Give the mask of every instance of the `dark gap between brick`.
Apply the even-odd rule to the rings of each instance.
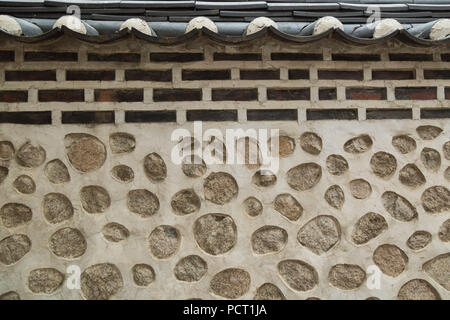
[[[280,78],[280,70],[260,69],[241,69],[240,72],[240,79],[243,80],[279,80]]]
[[[449,119],[450,117],[450,108],[437,108],[435,109],[424,108],[420,109],[421,119]]]
[[[166,110],[162,111],[125,111],[125,122],[132,123],[151,123],[156,122],[154,123],[169,122],[176,122],[176,111],[171,111]]]
[[[200,61],[204,60],[204,54],[202,53],[181,53],[165,52],[163,53],[157,52],[153,53],[150,53],[150,60],[153,62],[187,62]]]
[[[202,101],[202,89],[153,89],[153,101],[158,102],[162,102],[191,101]]]
[[[288,60],[293,61],[312,61],[323,60],[323,55],[321,54],[309,53],[294,53],[284,52],[286,53],[280,52],[273,52],[275,53],[271,53],[271,60],[286,61]]]
[[[337,98],[337,93],[336,88],[319,88],[319,100],[336,100]]]
[[[14,61],[15,59],[15,53],[16,52],[12,51],[1,50],[0,53],[0,61],[3,62],[7,62]]]
[[[262,55],[258,53],[227,53],[215,52],[212,58],[216,61],[261,61],[262,59]]]
[[[251,88],[253,89],[212,89],[212,100],[215,101],[250,101],[257,100],[258,98],[258,93],[256,88]]]
[[[92,53],[88,53],[88,61],[92,61],[111,62],[125,62],[132,63],[132,62],[136,63],[140,62],[140,54],[136,53],[122,53],[104,54]]]
[[[297,109],[262,109],[264,110],[258,109],[251,109],[247,111],[247,120],[250,121],[290,121],[290,120],[294,121],[298,121],[298,116]]]
[[[114,111],[62,111],[62,124],[96,124],[115,123],[115,116]]]
[[[303,79],[307,79],[307,81],[310,77],[310,74],[308,69],[289,69],[288,72],[288,78],[291,80]]]
[[[51,111],[37,111],[35,112],[0,112],[0,123],[26,124],[34,125],[38,125],[51,124],[52,120]]]
[[[392,61],[433,61],[433,56],[432,54],[428,54],[400,53],[396,53],[394,54],[389,54],[389,59]]]
[[[75,52],[25,52],[24,56],[24,60],[27,61],[78,61],[78,54]]]
[[[318,79],[321,80],[363,80],[363,70],[325,70],[321,69],[323,70],[318,70]]]
[[[379,61],[381,60],[380,55],[376,54],[347,54],[335,53],[337,54],[332,54],[332,60],[337,61]]]
[[[368,108],[370,109],[366,109],[366,119],[371,120],[393,119],[412,119],[412,109],[372,109]]]
[[[237,121],[237,110],[187,110],[187,121]]]
[[[307,109],[306,112],[307,120],[357,120],[357,109],[322,109],[318,110],[312,109]]]
[[[227,69],[221,70],[199,70],[183,69],[182,72],[182,80],[188,81],[199,80],[230,80],[231,78],[231,70]]]

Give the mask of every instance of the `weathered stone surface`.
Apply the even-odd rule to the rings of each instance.
[[[267,170],[259,170],[253,175],[252,179],[252,183],[260,187],[267,187],[275,185],[277,181],[277,176],[271,172]]]
[[[20,297],[20,296],[17,292],[13,291],[9,291],[9,292],[4,293],[0,295],[0,300],[21,300]]]
[[[54,184],[60,184],[70,182],[71,178],[68,169],[64,163],[59,159],[56,159],[49,161],[45,166],[44,172],[50,182]]]
[[[67,227],[58,230],[52,234],[49,240],[49,248],[52,253],[59,257],[67,259],[74,259],[79,257],[83,255],[86,251],[87,247],[87,243],[85,238],[80,230],[73,228]]]
[[[30,176],[24,175],[19,175],[21,176],[17,177],[13,183],[13,187],[19,192],[23,194],[31,194],[35,192],[36,190],[36,185],[34,181]]]
[[[4,183],[3,182],[7,177],[9,173],[9,169],[6,167],[0,166],[0,184]]]
[[[112,153],[116,154],[125,153],[133,152],[136,146],[136,141],[133,135],[123,132],[118,132],[111,134],[109,138],[109,142]]]
[[[213,172],[206,178],[203,185],[204,189],[205,199],[210,201],[216,204],[222,205],[229,202],[234,198],[237,197],[238,191],[239,189],[236,181],[233,176],[225,172]]]
[[[46,156],[46,152],[40,145],[34,144],[30,142],[25,142],[19,149],[16,154],[16,162],[21,166],[27,168],[36,168],[40,166],[45,160]]]
[[[446,242],[450,242],[450,219],[449,219],[445,221],[444,221],[440,227],[439,226],[438,236],[441,241]]]
[[[353,242],[358,245],[364,244],[377,237],[386,230],[388,229],[388,225],[385,219],[382,215],[372,212],[368,212],[357,221],[353,229],[351,237]]]
[[[237,228],[235,223],[231,216],[217,213],[210,213],[202,216],[195,221],[193,230],[195,239],[200,248],[210,255],[221,255],[231,250],[235,246],[237,239]]]
[[[408,238],[408,239],[406,243],[409,248],[416,251],[424,248],[430,244],[432,240],[432,234],[427,231],[420,230],[415,232]]]
[[[425,280],[421,279],[413,279],[404,284],[400,289],[397,296],[398,300],[442,300],[439,294],[433,286]]]
[[[100,186],[94,185],[89,185],[91,186],[86,186],[81,189],[80,193],[80,197],[83,209],[87,212],[91,214],[96,214],[105,212],[109,208],[111,204],[111,200],[108,191],[104,188]]]
[[[3,140],[5,141],[0,141],[0,160],[10,160],[13,158],[15,151],[15,149],[12,143],[9,141]]]
[[[159,259],[165,259],[169,258],[177,252],[179,248],[181,241],[181,235],[179,231],[174,227],[167,225],[160,225],[153,230],[148,238],[150,251],[151,251],[152,255]]]
[[[370,183],[363,179],[355,179],[350,181],[349,185],[350,187],[350,191],[353,197],[357,199],[364,199],[368,198],[371,194],[372,192],[372,188],[370,184]]]
[[[330,174],[339,176],[344,174],[349,168],[348,162],[347,161],[343,156],[335,154],[333,154],[328,156],[326,160],[326,164],[328,171]]]
[[[421,197],[422,205],[426,212],[434,214],[437,213],[446,212],[450,210],[450,191],[446,187],[442,186],[433,186],[426,189],[423,193]]]
[[[325,193],[324,198],[328,204],[332,207],[336,209],[341,209],[345,201],[345,196],[343,191],[341,187],[337,185],[332,185],[327,189]]]
[[[311,290],[318,285],[319,278],[317,272],[314,267],[303,261],[290,259],[288,260],[284,260],[278,263],[278,271],[282,279],[286,282],[288,286],[294,290],[299,291],[307,291]]]
[[[185,215],[193,213],[199,211],[201,206],[201,201],[199,197],[193,189],[184,189],[179,191],[172,197],[171,202],[171,206],[174,211],[176,215]]]
[[[383,179],[389,179],[395,172],[397,168],[397,160],[393,155],[386,152],[381,151],[377,152],[371,157],[370,164],[372,170],[375,175]]]
[[[301,216],[303,212],[303,208],[299,202],[289,193],[284,193],[276,196],[274,200],[274,209],[285,217],[291,221],[297,221]]]
[[[15,228],[26,224],[31,221],[32,217],[32,210],[27,206],[23,204],[19,203],[7,203],[1,207],[0,212],[0,219],[4,227],[9,228]]]
[[[247,197],[243,202],[244,209],[245,211],[249,216],[254,217],[259,216],[263,211],[263,206],[261,202],[261,201],[254,197]]]
[[[406,154],[411,152],[415,150],[417,146],[416,141],[412,138],[410,136],[404,135],[397,135],[392,138],[392,145],[394,146],[396,150],[402,154]]]
[[[231,299],[236,299],[242,296],[248,292],[250,287],[251,279],[250,274],[246,271],[242,269],[236,268],[229,268],[224,270],[223,270],[214,275],[210,283],[210,289],[213,294],[226,298]]]
[[[372,147],[373,143],[373,142],[369,135],[364,134],[353,138],[347,141],[344,145],[344,151],[350,153],[356,154],[363,153],[367,151]]]
[[[278,138],[278,147],[279,155],[282,159],[283,158],[290,156],[295,150],[295,140],[292,138],[288,136],[284,135],[280,135]],[[268,143],[268,147],[271,152],[272,150],[272,142],[271,138],[269,138]]]
[[[64,141],[67,155],[70,163],[76,170],[82,173],[92,172],[100,168],[106,160],[107,154],[105,145],[97,138],[89,134],[81,133],[72,133],[65,136]]]
[[[128,209],[132,212],[137,214],[143,218],[146,218],[156,214],[160,207],[159,201],[156,195],[149,191],[145,189],[136,189],[128,192],[127,197],[127,203]]]
[[[81,291],[85,299],[90,300],[107,300],[111,297],[119,292],[123,287],[123,281],[122,276],[118,268],[114,264],[108,263],[102,263],[100,264],[96,264],[89,267],[84,270],[81,275]]]
[[[403,250],[394,245],[388,244],[383,244],[376,248],[373,254],[373,259],[374,263],[378,266],[383,273],[387,275],[392,277],[396,277],[400,275],[405,269],[409,259]]]
[[[446,141],[448,142],[445,142],[442,149],[443,149],[443,154],[445,159],[450,160],[450,141]]]
[[[420,170],[415,164],[411,163],[410,163],[406,165],[399,171],[399,181],[403,184],[407,186],[412,188],[416,188],[426,183],[426,179],[422,172]]]
[[[256,300],[286,300],[285,296],[284,295],[280,289],[275,285],[271,283],[264,283],[264,284],[257,288],[255,295],[253,299]]]
[[[64,274],[57,270],[53,268],[41,268],[39,269],[35,269],[31,271],[28,277],[28,287],[33,293],[40,294],[52,294],[61,286],[64,281]]]
[[[104,238],[108,241],[117,243],[118,242],[125,240],[130,236],[130,232],[129,231],[126,227],[121,224],[113,222],[110,222],[103,226],[102,231]]]
[[[251,237],[251,242],[253,251],[257,254],[262,254],[275,253],[280,251],[286,246],[288,239],[288,235],[286,231],[282,228],[275,226],[267,225],[260,228],[253,233]]]
[[[322,174],[322,169],[318,164],[314,163],[303,163],[288,170],[287,175],[287,182],[291,188],[295,189],[293,190],[304,191],[312,188],[320,181]]]
[[[196,255],[190,255],[181,259],[176,265],[174,270],[174,274],[177,279],[181,281],[190,282],[194,282],[198,281],[206,274],[207,270],[207,263],[200,256]]]
[[[49,193],[44,196],[42,203],[42,207],[45,219],[51,224],[55,224],[60,223],[73,217],[74,211],[71,201],[64,194],[58,193]]]
[[[0,240],[0,262],[5,265],[10,265],[14,264],[24,257],[31,249],[31,240],[26,235],[22,234],[16,234],[9,236]]]
[[[111,175],[117,180],[124,183],[129,183],[133,181],[134,179],[134,172],[132,168],[126,165],[118,165],[113,167],[111,171]]]
[[[450,165],[449,168],[448,166],[444,172],[444,178],[449,181],[450,181]],[[1,182],[1,171],[0,173],[0,184]]]
[[[382,194],[382,202],[385,209],[392,216],[397,220],[407,222],[417,218],[418,214],[415,208],[407,199],[392,191],[387,191]]]
[[[147,177],[153,182],[159,182],[164,180],[167,176],[167,169],[166,165],[164,161],[160,155],[156,153],[152,153],[147,155],[144,159],[144,171]]]
[[[441,128],[434,126],[428,125],[424,125],[416,128],[416,131],[420,138],[424,140],[431,140],[435,139],[438,135],[440,135],[443,130]]]
[[[310,132],[304,132],[300,137],[300,145],[301,147],[304,151],[313,155],[317,155],[321,153],[322,147],[322,140],[316,133]]]
[[[450,291],[450,253],[446,253],[437,256],[423,264],[422,268],[432,279],[438,283],[448,291]]]
[[[320,255],[328,251],[332,248],[339,242],[341,235],[340,225],[336,218],[328,215],[320,215],[307,222],[299,231],[297,235],[297,239],[299,243],[318,255]]]
[[[149,265],[147,264],[137,264],[133,266],[132,270],[132,274],[134,283],[138,286],[147,286],[154,282],[156,277],[154,269]]]
[[[329,272],[328,277],[328,281],[335,287],[342,290],[352,290],[360,287],[363,283],[366,277],[366,273],[360,266],[352,264],[337,264],[332,267]]]
[[[203,159],[195,155],[190,155],[192,156],[186,156],[182,161],[182,170],[185,175],[192,178],[197,178],[202,176],[206,173],[207,169],[207,166]]]
[[[432,171],[436,171],[440,169],[441,163],[441,159],[440,155],[438,151],[434,149],[425,147],[421,152],[420,157],[421,160],[425,168]]]

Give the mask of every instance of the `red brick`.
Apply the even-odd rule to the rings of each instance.
[[[281,89],[276,89],[270,88],[268,89],[267,90],[267,99],[270,100],[309,100],[310,98],[310,89],[308,88],[303,88]]]
[[[232,88],[222,88],[220,89],[212,89],[212,100],[215,101],[252,101],[258,99],[258,94],[257,89],[251,88],[252,89]]]
[[[66,80],[71,81],[111,81],[115,80],[115,71],[113,70],[67,70],[66,73]]]
[[[260,69],[243,69],[245,70],[240,70],[240,79],[243,80],[279,80],[280,78],[280,70]]]
[[[53,90],[38,90],[38,100],[41,102],[50,102],[54,101],[59,102],[84,102],[84,90],[70,89],[57,89]]]
[[[143,101],[143,89],[94,89],[94,95],[95,101],[100,102],[139,102]]]
[[[25,52],[24,57],[24,61],[77,61],[78,59],[78,54],[75,52],[44,52],[46,51],[36,52],[31,51],[29,52]]]
[[[38,70],[28,71],[24,70],[16,71],[12,71],[6,70],[5,73],[5,81],[56,81],[56,71],[54,70]]]
[[[396,99],[401,100],[432,100],[437,99],[437,88],[435,87],[398,87],[396,88],[395,89],[395,95]]]
[[[15,57],[15,53],[14,51],[0,50],[0,61],[3,62],[7,62],[14,61]]]
[[[202,98],[202,89],[153,89],[153,100],[156,102],[173,101],[171,102],[180,101],[200,101]]]
[[[413,70],[373,70],[372,73],[372,80],[402,80],[415,79],[415,71]]]
[[[0,102],[12,103],[19,102],[27,102],[28,100],[28,91],[20,90],[1,90],[0,93]]]
[[[346,88],[346,99],[353,100],[386,100],[386,88]]]
[[[168,82],[172,81],[172,71],[168,69],[169,70],[151,70],[135,69],[131,69],[129,70],[125,70],[125,80],[128,81],[147,81],[164,82]]]
[[[227,80],[231,79],[231,72],[229,69],[215,70],[197,70],[187,69],[183,70],[182,71],[182,80]]]
[[[88,61],[114,62],[121,62],[136,63],[140,62],[140,54],[136,53],[116,53],[106,54],[92,53],[88,53]]]
[[[321,80],[363,80],[363,71],[361,70],[318,70],[318,78]]]
[[[425,69],[424,72],[424,78],[427,79],[444,79],[446,80],[450,79],[450,69]]]

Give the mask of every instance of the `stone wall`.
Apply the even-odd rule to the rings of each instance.
[[[167,48],[144,44],[138,40],[103,46],[70,43],[70,38],[43,45],[19,45],[5,40],[3,58],[1,73],[0,108],[0,294],[2,298],[43,299],[225,299],[281,299],[365,299],[373,296],[382,299],[448,299],[450,287],[450,190],[450,153],[448,109],[449,48],[411,49],[392,42],[385,48],[358,49],[330,42],[293,47],[270,39],[246,47],[226,48],[206,42]],[[203,129],[258,128],[280,130],[280,169],[272,175],[261,175],[257,165],[176,165],[170,155],[177,141],[171,141],[172,131],[184,127],[193,133],[193,120],[203,120]],[[70,289],[73,268],[81,270],[81,289]],[[370,286],[379,269],[380,289]],[[157,52],[181,52],[177,56]],[[72,54],[55,54],[63,49]]]

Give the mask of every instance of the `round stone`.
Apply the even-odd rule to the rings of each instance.
[[[423,164],[425,168],[432,171],[436,171],[440,169],[441,163],[441,157],[438,151],[434,149],[425,147],[421,152],[420,157]]]
[[[371,194],[372,193],[372,189],[370,183],[363,179],[355,179],[351,181],[350,181],[349,185],[350,187],[350,191],[353,197],[357,199],[364,199],[368,198]]]
[[[277,176],[270,171],[266,170],[259,170],[253,175],[252,179],[252,183],[260,187],[267,187],[275,185],[277,181]]]
[[[237,197],[238,191],[238,186],[236,181],[233,176],[225,172],[213,172],[206,178],[203,185],[204,189],[205,199],[216,204],[221,205],[230,202],[233,198]]]
[[[153,182],[159,182],[164,180],[167,176],[167,169],[166,165],[164,161],[160,155],[156,153],[152,153],[147,155],[144,159],[144,171],[147,177]]]
[[[39,145],[29,142],[24,143],[19,149],[16,154],[16,162],[21,166],[27,168],[36,168],[40,166],[45,160],[46,156],[46,151]]]
[[[111,134],[109,138],[109,142],[112,153],[117,154],[124,153],[128,153],[133,152],[136,146],[136,142],[134,136],[128,133],[122,132],[118,132]]]
[[[420,230],[413,233],[408,239],[406,243],[409,248],[415,251],[417,251],[423,249],[431,243],[432,239],[432,234],[427,231]]]
[[[50,193],[45,195],[42,204],[43,213],[45,218],[49,223],[54,224],[60,223],[69,219],[73,217],[74,211],[71,201],[63,194],[59,193]]]
[[[257,288],[255,295],[253,299],[256,300],[286,300],[285,296],[284,295],[280,289],[275,285],[271,283],[264,283],[264,284]]]
[[[27,206],[23,204],[19,203],[7,203],[1,207],[0,212],[0,219],[4,227],[9,228],[15,228],[26,224],[31,221],[32,217],[32,210]]]
[[[319,278],[317,272],[314,267],[303,261],[290,259],[288,260],[284,260],[278,263],[277,267],[279,274],[284,281],[288,286],[294,290],[299,291],[307,291],[311,290],[318,285]]]
[[[44,172],[50,182],[54,184],[60,184],[70,182],[71,178],[68,169],[64,163],[59,159],[56,159],[49,161],[45,166]]]
[[[372,212],[368,212],[357,221],[353,229],[351,237],[353,242],[358,245],[364,244],[377,237],[386,230],[388,229],[388,225],[385,219],[382,215]]]
[[[278,138],[278,152],[280,157],[283,158],[290,156],[295,150],[295,140],[292,138],[288,136],[284,135],[280,135],[280,136],[274,138]],[[268,141],[268,146],[270,151],[272,151],[272,139],[271,137]]]
[[[78,229],[66,227],[58,230],[52,234],[49,240],[49,248],[52,253],[59,257],[67,259],[73,259],[77,258],[81,256],[86,252],[87,248],[87,243],[84,236]]]
[[[288,239],[288,235],[286,231],[282,228],[275,226],[266,225],[262,227],[257,230],[252,234],[251,239],[252,248],[255,253],[260,255],[264,254],[275,253],[279,252],[286,246]]]
[[[450,160],[450,141],[448,141],[444,143],[443,148],[443,154],[445,159]]]
[[[147,286],[154,282],[156,277],[154,269],[149,265],[145,264],[137,264],[133,266],[132,271],[133,279],[134,283],[138,286]]]
[[[134,172],[132,168],[126,165],[117,165],[112,168],[111,173],[112,177],[118,181],[125,183],[129,183],[133,181],[134,179]]]
[[[107,154],[105,145],[97,138],[89,134],[81,133],[73,133],[65,136],[64,141],[67,155],[70,163],[75,169],[82,173],[92,172],[100,168],[105,162]]]
[[[363,283],[366,277],[366,273],[360,266],[351,264],[338,264],[333,266],[330,270],[328,274],[328,281],[335,287],[342,290],[352,290],[360,287]]]
[[[406,165],[399,171],[399,180],[402,184],[412,188],[416,188],[426,183],[426,179],[422,172],[420,170],[415,164],[411,163]]]
[[[119,292],[123,287],[123,281],[122,276],[118,268],[114,264],[108,263],[103,263],[99,264],[93,265],[84,270],[81,275],[81,291],[85,299],[90,300],[107,300],[111,297]]]
[[[108,241],[116,243],[125,240],[129,237],[130,233],[128,229],[124,226],[118,223],[112,222],[111,223],[107,223],[102,229],[102,233],[105,239]]]
[[[251,279],[250,274],[246,271],[242,269],[236,268],[229,268],[224,270],[223,270],[214,275],[210,283],[210,289],[213,294],[226,298],[231,299],[236,299],[242,296],[248,292],[250,288]]]
[[[259,216],[263,211],[263,206],[261,202],[261,201],[254,197],[249,197],[243,201],[244,210],[249,216],[254,217]]]
[[[41,268],[39,269],[35,269],[31,271],[28,277],[28,287],[33,293],[38,294],[52,294],[61,286],[64,281],[64,274],[53,268]]]
[[[421,197],[422,205],[426,212],[433,214],[436,213],[446,212],[450,210],[450,191],[446,187],[442,186],[433,186],[428,188],[423,192]]]
[[[373,254],[373,259],[374,263],[378,266],[383,273],[391,277],[396,277],[400,275],[405,269],[408,262],[408,258],[404,251],[394,245],[388,244],[383,244],[376,248]]]
[[[300,145],[301,147],[304,151],[313,155],[317,155],[321,153],[322,147],[322,140],[316,133],[310,132],[304,132],[300,137]]]
[[[404,284],[400,289],[397,296],[398,300],[442,300],[439,294],[433,286],[425,280],[421,279],[413,279]]]
[[[427,125],[423,125],[425,126],[420,126],[416,128],[416,131],[421,139],[426,140],[431,140],[435,139],[438,135],[440,135],[443,130],[440,128],[435,126]]]
[[[382,194],[382,202],[385,209],[393,218],[400,221],[407,222],[417,218],[418,216],[417,210],[415,208],[407,199],[392,191],[387,191]]]
[[[193,189],[184,189],[179,191],[172,197],[171,202],[171,206],[174,211],[176,215],[185,215],[193,213],[199,211],[201,206],[201,201],[199,197]]]
[[[372,147],[373,143],[373,142],[369,135],[364,134],[353,138],[344,143],[344,147],[343,147],[345,152],[356,154],[363,153],[367,151]]]
[[[210,213],[202,216],[195,221],[193,230],[195,239],[200,248],[207,253],[215,256],[217,255],[221,255],[231,250],[235,245],[237,241],[237,228],[235,222],[229,215],[216,213]]]
[[[341,187],[337,185],[332,185],[327,189],[325,193],[324,198],[329,205],[334,208],[340,210],[345,202],[345,198],[344,193]]]
[[[20,297],[20,296],[17,292],[13,291],[9,291],[9,292],[4,293],[0,295],[0,300],[21,300]]]
[[[186,156],[182,161],[182,170],[183,172],[187,177],[196,178],[203,176],[206,172],[207,171],[207,167],[203,159],[197,156],[193,155],[189,156]]]
[[[326,162],[327,170],[328,170],[330,174],[339,176],[344,174],[349,168],[349,167],[348,163],[346,159],[340,155],[334,154],[327,156]]]
[[[35,192],[36,190],[36,186],[34,181],[30,176],[24,175],[19,175],[21,176],[17,177],[13,183],[13,187],[20,193],[25,194],[31,194]]]
[[[299,202],[289,193],[284,193],[276,196],[274,200],[274,209],[289,220],[292,221],[297,221],[301,216],[303,212],[303,208]]]
[[[0,160],[10,160],[13,158],[15,151],[15,149],[13,145],[10,141],[0,141]]]
[[[383,179],[388,179],[395,173],[397,166],[397,162],[395,157],[391,154],[381,151],[376,153],[371,157],[370,164],[372,170],[375,175]]]
[[[441,226],[439,228],[438,235],[439,239],[443,242],[450,242],[450,219],[447,219],[447,220],[443,222]]]
[[[340,225],[336,218],[328,215],[319,215],[306,223],[299,231],[297,235],[297,239],[299,243],[313,252],[318,255],[320,255],[328,251],[332,248],[339,242],[341,235],[341,230]]]
[[[397,135],[392,138],[392,144],[396,150],[402,154],[406,154],[411,152],[415,150],[417,146],[416,141],[412,138],[410,136],[404,135]]]
[[[181,235],[179,231],[175,228],[171,226],[167,225],[160,225],[153,230],[148,238],[150,250],[153,255],[154,256],[159,259],[165,259],[169,258],[176,253],[180,246],[181,240]]]
[[[86,186],[81,189],[80,193],[80,197],[83,209],[87,212],[91,214],[96,214],[105,212],[109,208],[111,204],[111,200],[109,194],[106,189],[100,186],[90,185],[91,186]]]
[[[156,214],[160,207],[159,201],[156,195],[149,191],[145,189],[136,189],[128,192],[127,197],[127,203],[128,209],[132,212],[137,214],[143,218],[146,218]]]
[[[303,191],[308,190],[312,188],[320,181],[322,174],[322,169],[318,164],[314,163],[303,163],[288,170],[287,175],[287,182],[292,189],[299,191]]]
[[[422,269],[435,281],[448,291],[450,291],[450,253],[444,253],[446,254],[441,254],[428,261],[423,264]]]
[[[9,236],[0,240],[0,262],[5,265],[10,265],[14,264],[24,257],[31,249],[31,240],[26,235],[20,234],[16,234]]]
[[[444,178],[449,181],[450,181],[450,165],[449,168],[448,166],[444,172]],[[0,184],[1,182],[1,170],[0,172]]]
[[[7,178],[9,171],[10,170],[6,167],[0,166],[0,184],[4,182],[3,181]]]
[[[174,274],[177,279],[181,281],[190,282],[194,282],[198,281],[206,274],[207,270],[207,264],[200,256],[196,255],[190,255],[183,258],[179,261],[177,263],[174,270]]]

